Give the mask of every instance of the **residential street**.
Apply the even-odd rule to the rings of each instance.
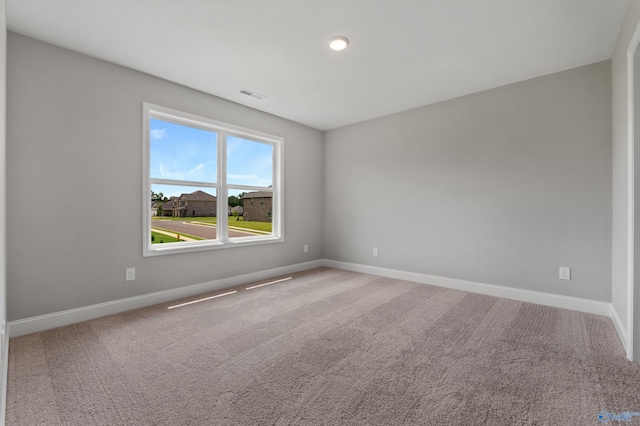
[[[151,224],[152,228],[159,228],[176,232],[182,234],[182,233],[208,239],[216,239],[216,226],[188,223],[186,221],[158,220],[153,219]],[[252,236],[256,235],[255,233],[232,230],[230,228],[229,233],[229,238]]]

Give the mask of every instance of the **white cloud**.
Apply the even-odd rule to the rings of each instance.
[[[150,133],[152,139],[161,139],[165,137],[166,135],[166,129],[152,129],[151,128]]]
[[[159,171],[160,171],[161,178],[165,179],[184,180],[185,180],[187,174],[183,172],[173,172],[169,170],[165,167],[163,163],[160,163]]]
[[[259,177],[255,175],[249,175],[233,174],[229,174],[228,176],[228,180],[229,179],[244,181],[251,180],[255,180],[259,179]]]
[[[199,176],[203,173],[201,173],[204,167],[204,163],[200,163],[189,171],[187,174],[188,176],[193,177]]]
[[[164,179],[181,180],[193,180],[204,175],[206,170],[205,169],[205,164],[201,163],[197,165],[188,171],[172,171],[167,168],[162,162],[159,166],[160,177]]]

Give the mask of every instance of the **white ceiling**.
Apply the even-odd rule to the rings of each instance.
[[[329,129],[611,58],[629,0],[190,0],[7,0],[7,17],[9,30],[153,75],[322,130]],[[352,41],[344,52],[330,51],[326,41],[333,35],[344,35]],[[266,99],[258,100],[239,93],[244,88],[266,95]]]

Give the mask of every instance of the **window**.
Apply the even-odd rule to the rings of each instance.
[[[143,256],[150,256],[171,253],[277,242],[283,241],[282,229],[283,211],[282,173],[283,139],[278,137],[150,104],[143,103],[143,167],[144,171],[143,216]],[[229,208],[244,205],[244,215],[229,216]],[[253,199],[259,197],[266,205],[253,205]],[[159,206],[151,211],[151,205]]]

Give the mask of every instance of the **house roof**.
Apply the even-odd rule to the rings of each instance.
[[[195,201],[215,201],[216,197],[203,191],[199,190],[192,193],[187,194],[183,193],[178,199],[180,200]]]
[[[165,203],[161,202],[154,201],[151,205],[151,210],[155,211],[156,210],[160,207],[162,207],[163,211],[165,208]]]
[[[273,194],[272,192],[262,191],[259,191],[255,192],[251,192],[246,194],[241,198],[243,199],[258,198],[270,198],[274,195]]]

